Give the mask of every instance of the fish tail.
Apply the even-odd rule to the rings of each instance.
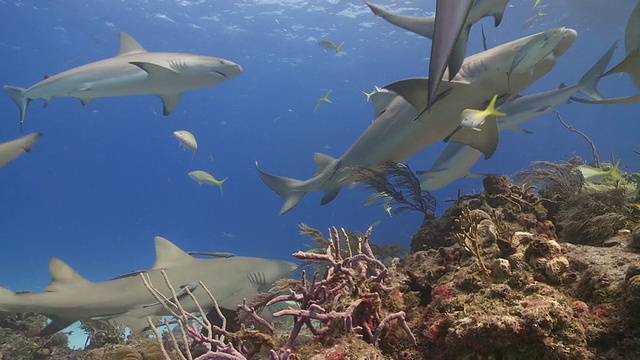
[[[336,55],[339,56],[340,56],[340,48],[343,46],[344,42],[339,43],[337,46],[335,46]]]
[[[215,182],[218,187],[219,187],[222,195],[223,192],[223,190],[222,186],[224,182],[229,178],[227,177],[222,180],[218,181]]]
[[[578,83],[580,87],[580,92],[586,96],[594,100],[602,100],[604,99],[597,89],[599,81],[606,69],[617,46],[617,40],[603,55],[581,78]]]
[[[621,174],[620,173],[619,168],[620,160],[618,160],[613,167],[609,172],[609,175],[616,179],[620,181],[622,181],[624,180]]]
[[[488,116],[504,116],[507,114],[496,110],[495,106],[497,99],[498,95],[495,95],[491,100],[486,110]]]
[[[26,98],[24,95],[26,91],[24,88],[5,85],[4,90],[10,97],[18,107],[20,111],[20,130],[22,133],[24,121],[29,103],[30,103],[31,99]]]
[[[258,167],[258,163],[256,161],[256,167],[263,182],[272,190],[281,196],[285,199],[285,203],[281,209],[279,216],[291,210],[296,206],[306,193],[307,192],[300,189],[305,181],[284,177],[274,175],[264,172]]]

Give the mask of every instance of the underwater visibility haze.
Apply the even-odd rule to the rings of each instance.
[[[0,0],[0,17],[5,29],[0,35],[3,85],[25,88],[42,81],[42,88],[22,92],[6,87],[1,99],[0,144],[36,132],[27,152],[0,169],[0,287],[15,291],[44,292],[51,280],[48,261],[55,256],[92,283],[156,266],[156,236],[162,236],[183,251],[218,252],[277,260],[278,267],[264,279],[249,279],[259,288],[291,269],[292,253],[308,250],[309,239],[300,235],[300,222],[325,232],[333,226],[364,232],[374,224],[371,243],[399,245],[407,253],[426,215],[419,212],[393,213],[397,203],[372,201],[363,185],[351,186],[341,170],[352,165],[375,166],[388,160],[405,162],[413,171],[443,170],[456,162],[433,164],[448,144],[440,140],[454,131],[483,137],[494,123],[496,137],[501,124],[501,110],[486,106],[493,97],[500,105],[516,93],[525,96],[576,84],[617,41],[608,70],[625,58],[625,29],[637,1],[525,0],[492,2],[507,4],[500,23],[490,15],[476,20],[468,32],[467,57],[542,31],[545,39],[520,43],[526,50],[514,51],[503,72],[461,94],[457,84],[422,116],[401,87],[389,85],[403,79],[428,76],[432,41],[394,24],[362,1],[328,0],[259,0],[93,1],[85,4],[66,0],[48,2]],[[500,131],[498,144],[480,157],[470,172],[477,174],[509,175],[528,167],[532,161],[563,162],[577,156],[591,162],[591,147],[581,136],[565,128],[550,110],[519,126],[527,131]],[[555,109],[569,125],[587,134],[597,148],[603,162],[620,163],[620,172],[640,173],[639,104],[588,104],[564,100]],[[613,74],[600,78],[594,72],[578,97],[599,100],[592,84],[605,99],[629,96],[639,93],[628,74]],[[260,172],[306,181],[315,173],[314,152],[338,159],[321,175],[328,158],[318,161],[318,185],[286,203]],[[441,217],[461,194],[480,194],[483,189],[483,176],[470,176],[429,189],[438,205],[434,213]],[[410,1],[377,0],[375,6],[403,16],[427,17],[436,13],[436,0]],[[397,119],[390,109],[401,107],[402,122],[380,126],[358,153],[340,158],[372,123],[376,116]],[[441,114],[471,114],[461,123],[434,126],[425,136],[408,128],[420,128],[431,111]],[[56,74],[111,57],[122,63],[97,67],[90,80]],[[86,83],[104,78],[111,87],[125,71],[130,77],[117,91],[92,94]],[[154,57],[156,53],[193,54],[193,59],[180,62]],[[463,63],[457,78],[466,81],[477,76]],[[83,347],[85,337],[76,327],[71,346]],[[22,125],[15,98],[29,105]],[[414,152],[403,148],[421,141],[430,146]],[[224,278],[241,266],[232,265],[215,275]],[[468,110],[462,102],[478,97],[478,106]],[[72,91],[48,88],[65,81]],[[388,91],[400,93],[404,98],[384,99]],[[157,76],[157,82],[138,85],[148,76]],[[180,79],[175,72],[200,70]],[[451,85],[445,72],[440,90]],[[389,107],[374,109],[382,101]],[[424,140],[433,133],[437,141]]]

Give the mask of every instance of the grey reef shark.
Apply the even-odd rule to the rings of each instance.
[[[31,133],[31,134],[21,137],[17,139],[0,144],[0,167],[4,166],[8,163],[14,160],[19,156],[25,152],[30,152],[32,147],[35,142],[42,134],[40,133]]]
[[[632,11],[626,25],[624,42],[625,44],[626,57],[618,64],[602,75],[604,77],[616,73],[627,73],[630,77],[636,89],[640,90],[640,0]],[[640,102],[640,94],[617,98],[595,99],[584,99],[575,97],[570,99],[579,102],[593,104],[623,104]]]
[[[376,169],[388,162],[401,162],[417,152],[451,134],[460,123],[460,115],[465,108],[477,109],[486,107],[489,100],[497,94],[504,98],[517,94],[537,80],[553,68],[558,58],[570,48],[577,36],[577,31],[566,28],[550,30],[515,40],[465,58],[460,70],[452,82],[443,81],[439,87],[439,101],[433,104],[431,109],[418,117],[427,100],[427,78],[413,78],[399,81],[384,87],[390,92],[377,92],[372,98],[375,115],[373,122],[344,154],[338,159],[317,152],[313,157],[318,168],[314,176],[306,180],[300,180],[267,174],[258,167],[258,172],[266,185],[286,200],[280,212],[284,214],[296,206],[306,193],[316,191],[325,192],[320,204],[326,204],[335,198],[343,186],[350,182],[348,167],[363,166]],[[497,120],[490,116],[485,122],[486,130],[480,131],[469,129],[459,131],[450,140],[470,145],[484,153],[486,158],[491,157],[497,146]],[[547,37],[547,32],[563,32],[552,51],[537,54],[533,51],[529,53],[530,57],[538,56],[538,61],[507,76],[514,58],[525,44],[540,37]]]
[[[103,97],[154,94],[163,100],[163,115],[169,115],[176,107],[183,91],[213,86],[237,76],[243,71],[239,65],[228,60],[214,57],[181,53],[149,52],[127,33],[120,32],[120,50],[116,56],[84,65],[50,76],[26,89],[12,86],[4,86],[5,91],[20,109],[20,126],[22,130],[29,103],[35,99],[43,99],[46,107],[52,98],[66,96],[78,98],[84,106],[94,99]]]
[[[63,329],[78,320],[101,319],[112,319],[130,328],[134,334],[147,328],[146,316],[157,316],[166,315],[164,308],[148,291],[138,273],[134,273],[103,282],[92,282],[84,278],[61,260],[54,257],[50,261],[51,282],[43,293],[15,293],[5,288],[0,288],[0,316],[14,313],[29,312],[42,313],[53,321],[41,331],[41,335],[48,335]],[[249,299],[260,290],[267,289],[274,282],[294,270],[298,266],[290,262],[248,257],[233,256],[224,258],[194,258],[166,239],[157,236],[155,240],[156,254],[156,262],[150,270],[143,272],[149,276],[151,284],[169,298],[172,296],[166,286],[160,270],[165,270],[175,289],[189,288],[202,308],[210,308],[214,305],[204,290],[197,284],[201,280],[212,293],[222,309],[235,310],[237,305],[242,303],[243,298]],[[186,311],[197,311],[196,304],[186,295],[186,291],[179,291],[178,296],[183,295],[180,301]]]
[[[496,28],[501,23],[508,0],[437,0],[435,16],[423,17],[405,16],[390,12],[377,5],[364,1],[374,14],[383,18],[392,24],[425,37],[432,39],[431,55],[430,59],[428,89],[429,100],[425,104],[424,111],[430,108],[433,103],[439,99],[435,96],[438,86],[447,68],[449,80],[453,79],[462,65],[467,50],[470,27],[484,17],[493,16]]]
[[[498,118],[498,127],[500,131],[507,129],[520,133],[531,134],[531,132],[520,128],[519,125],[542,114],[551,113],[557,105],[569,102],[570,98],[579,92],[593,100],[603,99],[596,87],[616,48],[615,42],[600,59],[584,74],[577,84],[569,86],[561,86],[560,88],[529,95],[513,97],[496,109],[508,115]],[[460,143],[453,142],[448,144],[431,166],[428,171],[416,171],[421,178],[421,190],[431,191],[438,190],[460,178],[467,177],[479,177],[484,176],[488,174],[475,174],[470,171],[471,167],[480,159],[482,153],[470,146]]]

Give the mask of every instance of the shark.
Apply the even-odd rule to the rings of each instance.
[[[429,109],[436,99],[435,95],[437,86],[443,76],[446,67],[451,81],[459,70],[465,57],[468,44],[470,27],[484,17],[493,16],[495,27],[499,26],[502,20],[506,6],[509,0],[461,0],[457,1],[445,0],[438,0],[436,4],[436,15],[427,17],[416,17],[400,15],[386,10],[378,5],[365,1],[365,3],[375,15],[381,17],[390,23],[402,28],[433,40],[429,70],[429,78],[432,79],[428,84],[430,99],[425,108]]]
[[[130,328],[133,333],[141,332],[147,326],[146,317],[167,315],[163,307],[146,288],[138,272],[101,282],[92,282],[83,277],[60,259],[53,256],[50,261],[49,266],[51,281],[43,293],[15,293],[5,288],[0,288],[0,314],[7,314],[25,312],[34,312],[44,314],[53,321],[41,331],[41,335],[48,335],[63,329],[78,320],[99,319],[112,319]],[[270,284],[296,269],[297,265],[291,262],[249,257],[234,256],[221,258],[197,258],[190,255],[165,238],[155,236],[156,261],[152,268],[142,272],[149,276],[150,283],[170,299],[171,295],[166,287],[160,270],[164,270],[177,291],[187,288],[191,291],[202,308],[210,308],[214,305],[204,290],[198,284],[201,280],[213,294],[221,308],[235,310],[244,298],[249,298],[261,290],[267,289]],[[197,311],[197,305],[188,297],[184,296],[179,300],[186,311]]]
[[[20,109],[20,127],[22,131],[29,103],[35,99],[43,99],[46,107],[52,98],[66,96],[78,98],[84,106],[94,99],[104,97],[155,94],[163,100],[163,115],[170,115],[177,106],[182,92],[201,88],[210,87],[237,76],[242,72],[241,66],[231,61],[219,58],[192,54],[178,53],[150,52],[143,48],[131,35],[120,31],[120,49],[116,56],[76,67],[55,75],[49,76],[26,89],[14,86],[5,85],[4,90]]]
[[[388,161],[400,162],[451,133],[460,122],[460,115],[465,108],[483,108],[495,94],[517,94],[551,70],[559,57],[569,49],[577,37],[576,30],[562,28],[564,35],[553,51],[545,55],[541,53],[539,61],[532,66],[510,74],[510,85],[506,75],[516,54],[531,38],[547,36],[545,32],[531,35],[503,44],[465,58],[460,70],[453,81],[443,81],[439,88],[441,92],[437,96],[442,99],[434,104],[430,110],[418,116],[426,101],[427,93],[426,78],[414,78],[402,80],[385,86],[388,91],[373,94],[374,120],[369,126],[342,156],[337,159],[322,153],[313,154],[317,169],[315,175],[305,181],[270,174],[262,170],[256,161],[257,170],[263,182],[272,190],[284,198],[285,202],[279,213],[283,214],[294,208],[306,193],[317,191],[325,192],[320,203],[326,204],[334,199],[344,185],[350,182],[348,167],[361,166],[377,169]],[[495,145],[480,138],[478,142],[468,144],[487,152],[488,157]]]
[[[0,144],[0,167],[2,167],[14,160],[22,154],[26,152],[30,152],[32,147],[35,142],[43,133],[31,133],[31,134]]]
[[[579,92],[593,99],[603,99],[596,87],[602,74],[608,65],[616,48],[615,42],[602,56],[581,78],[575,85],[565,86],[552,90],[523,96],[513,97],[496,109],[507,114],[506,116],[499,118],[497,124],[500,131],[508,129],[520,133],[531,134],[531,132],[520,128],[519,125],[542,114],[551,113],[557,105],[568,102],[572,96]],[[432,191],[441,189],[459,178],[470,177],[482,177],[488,174],[477,174],[470,171],[471,167],[479,160],[482,155],[480,151],[470,146],[460,143],[452,142],[447,145],[428,170],[415,172],[420,176],[421,190]]]

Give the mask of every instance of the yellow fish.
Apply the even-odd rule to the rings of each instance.
[[[524,29],[532,28],[535,22],[539,17],[546,16],[547,14],[542,12],[542,7],[540,7],[538,13],[534,15],[525,21],[522,26],[523,28]]]
[[[541,0],[536,0],[534,5],[533,8],[535,8],[539,5],[540,5]]]
[[[578,168],[582,174],[584,178],[585,182],[599,182],[603,181],[606,177],[612,177],[620,181],[624,181],[619,171],[620,160],[618,160],[611,170],[605,171],[600,168],[592,167],[584,165],[578,166]]]
[[[188,173],[188,176],[195,181],[200,185],[217,185],[220,189],[221,193],[223,193],[222,184],[229,178],[224,178],[223,180],[219,180],[215,179],[212,175],[204,171],[200,170],[196,170]]]
[[[335,50],[337,56],[340,56],[340,48],[343,46],[344,42],[341,42],[337,45],[335,45],[332,41],[328,40],[323,40],[318,43],[321,47],[322,47],[326,49],[331,49]]]
[[[332,90],[329,90],[323,97],[317,100],[314,107],[313,112],[317,112],[322,102],[332,103],[330,99],[328,97],[330,94]]]
[[[366,91],[362,91],[366,96],[366,101],[368,102],[370,101],[370,97],[376,93],[377,92],[375,89],[374,91],[367,93]]]
[[[185,151],[188,148],[192,150],[194,155],[197,150],[198,146],[198,145],[195,138],[193,134],[188,131],[184,130],[173,131],[174,137],[179,141]]]
[[[491,100],[486,109],[481,111],[473,109],[466,109],[462,111],[461,118],[461,126],[463,127],[470,128],[477,131],[481,131],[480,127],[485,121],[488,116],[494,116],[499,117],[504,116],[507,114],[495,110],[495,105],[498,95],[495,95]]]

